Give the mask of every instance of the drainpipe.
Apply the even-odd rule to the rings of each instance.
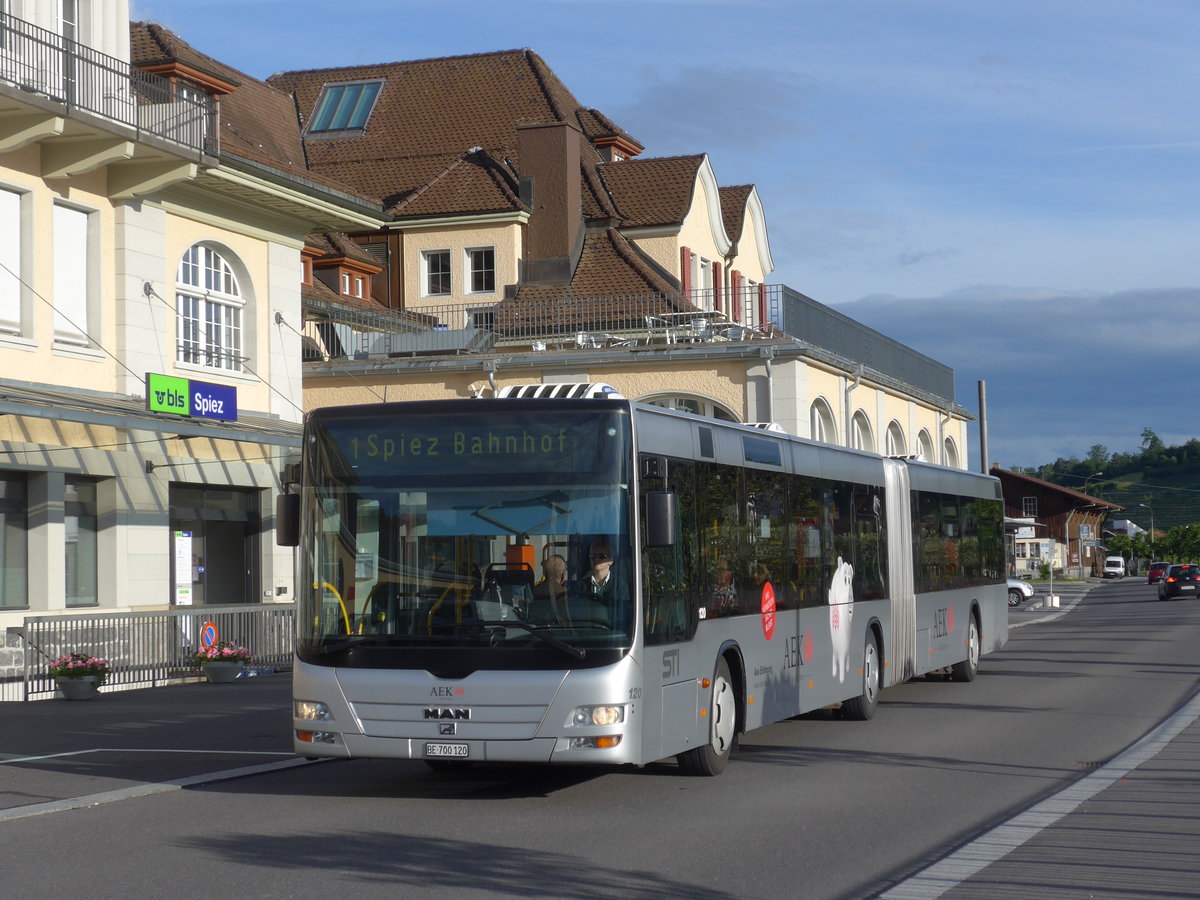
[[[485,360],[484,367],[488,383],[494,397],[497,393],[496,376],[497,365],[495,360]]]
[[[954,418],[948,408],[943,411],[945,418],[941,419],[938,426],[939,438],[938,457],[940,464],[946,465],[945,452],[945,426]]]
[[[860,385],[864,371],[864,366],[860,364],[856,373],[854,382],[847,387],[844,392],[843,417],[845,432],[844,446],[848,447],[852,447],[852,426],[851,415],[850,394]]]
[[[765,400],[766,410],[766,416],[765,421],[770,422],[774,422],[773,385],[773,375],[772,362],[774,354],[774,347],[765,347],[760,349],[760,355],[764,362],[766,373]]]

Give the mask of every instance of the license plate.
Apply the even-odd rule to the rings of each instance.
[[[1191,584],[1180,585],[1180,589],[1186,591],[1191,590],[1195,590],[1195,585]]]
[[[465,758],[469,756],[468,744],[452,743],[427,743],[425,746],[425,755],[428,757],[442,757]]]

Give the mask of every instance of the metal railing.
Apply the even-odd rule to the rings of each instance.
[[[290,668],[293,659],[295,610],[294,604],[273,604],[183,608],[149,612],[130,612],[107,614],[75,614],[28,617],[19,631],[24,659],[21,683],[14,688],[10,680],[0,700],[32,700],[53,697],[56,688],[47,664],[65,654],[78,652],[109,660],[110,672],[104,688],[108,691],[159,686],[203,673],[193,662],[196,650],[211,640],[228,640],[249,648],[253,654],[251,670]]]
[[[691,292],[576,295],[528,301],[513,300],[413,306],[403,310],[369,310],[329,303],[306,302],[307,333],[324,357],[353,359],[424,354],[475,353],[520,346],[536,349],[559,349],[681,342],[687,340],[722,340],[759,338],[770,330],[770,302],[761,302],[757,289],[731,301],[708,290]]]
[[[553,299],[517,300],[417,306],[402,310],[369,310],[329,303],[305,302],[308,359],[356,359],[482,353],[523,348],[534,350],[591,350],[602,348],[669,347],[685,343],[759,340],[765,338],[794,339],[832,354],[849,363],[858,363],[941,398],[954,399],[954,371],[942,364],[786,286],[766,284],[719,296],[710,290],[685,292],[589,295],[564,295]]]
[[[126,62],[8,14],[0,13],[0,82],[129,127],[139,133],[167,140],[197,154],[217,154],[214,98],[180,90],[168,79],[132,67]]]

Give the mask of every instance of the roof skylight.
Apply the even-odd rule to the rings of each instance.
[[[309,135],[325,135],[350,132],[361,132],[365,127],[384,80],[363,81],[325,84],[307,129]]]

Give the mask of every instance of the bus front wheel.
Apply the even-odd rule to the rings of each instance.
[[[862,669],[862,693],[858,696],[845,701],[842,706],[843,718],[863,721],[871,719],[878,703],[881,681],[881,672],[878,645],[874,633],[868,632],[864,650]]]
[[[708,776],[719,775],[727,766],[736,738],[737,700],[736,691],[727,661],[722,657],[718,661],[713,681],[711,701],[708,712],[710,721],[708,742],[703,746],[677,754],[677,760],[681,768],[686,774]]]

